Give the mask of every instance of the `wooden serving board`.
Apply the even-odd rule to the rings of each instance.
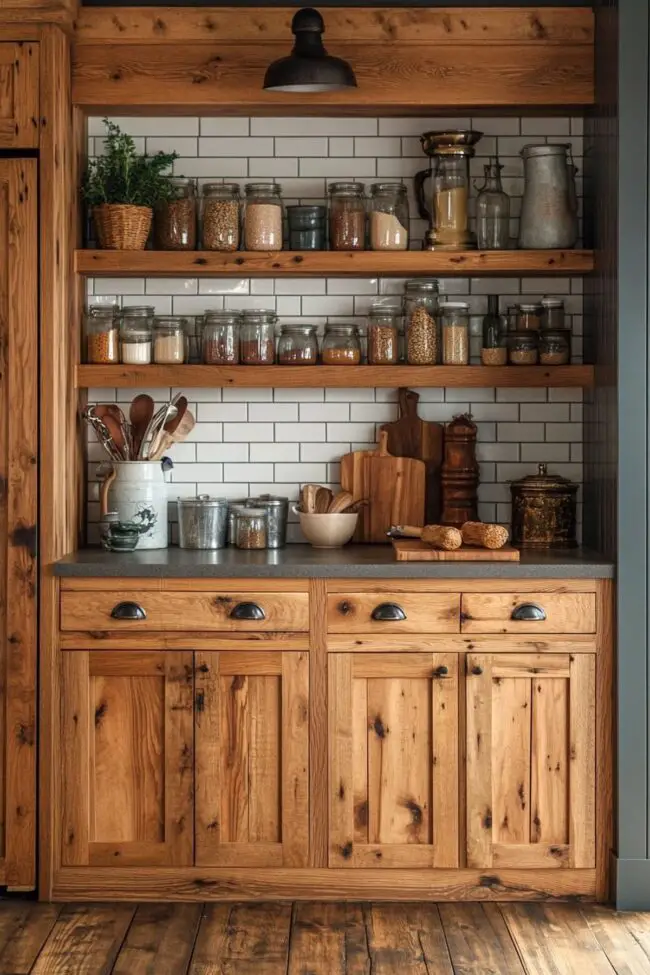
[[[398,420],[384,424],[380,429],[388,434],[387,448],[390,453],[397,456],[422,460],[426,467],[425,524],[436,524],[440,523],[441,505],[441,469],[443,458],[443,449],[444,428],[442,424],[423,420],[418,414],[419,394],[402,386],[398,391],[400,415]]]
[[[434,549],[417,538],[392,539],[397,561],[520,561],[520,551],[509,545],[497,550],[492,550],[469,546],[462,547],[452,551]]]

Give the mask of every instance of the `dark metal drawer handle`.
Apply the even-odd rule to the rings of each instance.
[[[513,621],[545,621],[547,618],[545,610],[541,607],[532,603],[523,603],[515,608],[510,616]]]
[[[142,606],[134,602],[129,601],[125,601],[117,604],[113,609],[110,614],[113,619],[120,620],[145,620],[147,616],[146,612]]]
[[[403,621],[407,619],[406,614],[402,607],[395,603],[383,603],[374,608],[371,614],[371,618],[376,621]]]
[[[253,602],[240,602],[231,611],[229,615],[231,619],[246,621],[257,621],[266,619],[265,613],[262,607]]]

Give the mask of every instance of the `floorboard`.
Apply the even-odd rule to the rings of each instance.
[[[152,903],[138,907],[113,970],[114,975],[186,975],[190,962],[201,917],[201,904],[158,904]]]
[[[524,975],[525,971],[504,919],[496,904],[483,905],[477,904],[440,904],[440,914],[453,966],[454,975],[475,975],[478,971],[483,975]]]
[[[42,904],[24,901],[11,904],[0,904],[0,975],[29,975],[42,948],[52,931],[61,910],[60,905]]]
[[[134,908],[129,905],[91,905],[67,906],[62,910],[46,943],[32,968],[33,975],[110,975],[116,958],[134,914]]]

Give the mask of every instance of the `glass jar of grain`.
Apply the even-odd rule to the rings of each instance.
[[[217,310],[219,311],[206,311],[204,318],[202,332],[202,361],[207,364],[222,365],[238,364],[239,360],[239,329],[241,318],[239,312]]]
[[[241,549],[266,549],[268,540],[268,510],[265,508],[243,507],[235,509],[235,546]]]
[[[240,332],[240,362],[244,365],[268,365],[275,363],[275,326],[278,318],[273,310],[245,310],[242,314]]]
[[[571,358],[570,335],[570,329],[557,329],[555,330],[545,330],[540,332],[539,341],[539,362],[543,365],[565,365],[569,363]]]
[[[201,241],[203,249],[226,252],[237,251],[240,241],[240,211],[241,201],[239,184],[230,182],[224,183],[208,183],[203,186],[201,204]]]
[[[539,336],[537,330],[527,330],[514,332],[509,334],[508,338],[509,356],[508,354],[509,363],[513,365],[537,365],[539,357],[538,342],[539,344]]]
[[[277,251],[283,248],[283,216],[282,187],[276,183],[252,183],[245,186],[245,200],[243,224],[244,249],[248,251]]]
[[[318,361],[318,339],[315,325],[286,324],[282,326],[278,346],[278,361],[280,365],[316,365]]]
[[[405,281],[404,312],[406,336],[406,357],[409,364],[420,365],[430,365],[437,364],[439,360],[438,288],[438,281],[431,279],[414,279]]]
[[[445,302],[440,305],[442,341],[442,365],[467,365],[469,361],[469,305],[464,302]]]
[[[541,301],[541,330],[556,330],[565,328],[565,312],[563,299],[556,297],[548,296],[544,296]]]
[[[371,250],[399,251],[408,249],[409,233],[409,207],[406,185],[394,183],[372,183],[369,219],[369,230],[370,246]]]
[[[539,331],[541,326],[541,306],[534,303],[523,303],[519,305],[516,331]]]
[[[374,306],[369,311],[367,323],[368,361],[369,365],[390,365],[397,364],[399,357],[398,347],[400,323],[400,316],[395,310]]]
[[[197,189],[195,180],[175,178],[170,180],[171,194],[170,199],[159,201],[155,208],[154,229],[154,249],[175,251],[182,250],[195,250],[197,243]]]
[[[119,362],[119,344],[118,311],[117,306],[94,305],[89,308],[84,317],[84,329],[86,345],[86,362],[93,364],[110,364]]]
[[[329,187],[329,229],[330,249],[339,251],[344,250],[364,250],[366,245],[366,209],[364,184],[360,182],[334,182]]]
[[[156,364],[179,364],[185,362],[186,346],[186,331],[187,323],[185,319],[177,316],[160,316],[155,318],[153,323],[154,349],[153,357]]]
[[[358,330],[356,325],[348,324],[327,324],[325,330],[321,353],[321,360],[324,365],[359,365],[361,361],[361,349]]]

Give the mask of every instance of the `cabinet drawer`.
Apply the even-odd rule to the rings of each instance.
[[[462,593],[461,629],[462,633],[594,633],[596,628],[595,593],[482,593]]]
[[[328,597],[328,631],[334,633],[365,633],[383,631],[390,633],[458,633],[460,624],[460,595],[453,593],[407,593],[403,592],[383,593],[331,593]]]
[[[250,592],[155,592],[143,590],[125,591],[113,591],[65,592],[61,593],[61,630],[127,630],[216,631],[273,631],[300,632],[309,630],[308,593],[266,592],[258,594]]]

